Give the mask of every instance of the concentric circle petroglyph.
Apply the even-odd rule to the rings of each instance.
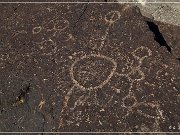
[[[70,72],[71,78],[74,84],[82,89],[88,89],[86,90],[101,88],[106,84],[107,84],[113,75],[117,67],[117,63],[112,59],[106,56],[98,54],[92,54],[90,55],[86,55],[74,61],[70,68]]]

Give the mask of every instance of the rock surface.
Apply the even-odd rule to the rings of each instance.
[[[163,36],[167,44],[171,49],[172,54],[178,59],[180,60],[180,35],[179,37],[180,33],[180,27],[172,25],[159,22],[155,22],[159,29],[160,33],[162,33]]]
[[[94,131],[95,132],[157,132],[180,132],[180,66],[179,61],[175,55],[179,57],[179,51],[175,48],[174,55],[170,53],[167,45],[161,45],[151,27],[141,14],[138,8],[124,5],[114,4],[0,4],[0,24],[0,37],[1,41],[0,54],[0,131],[30,131],[49,132],[53,131],[80,132]],[[172,42],[171,38],[167,32],[167,44]],[[167,26],[166,30],[162,23],[160,30],[164,31],[169,31]]]
[[[120,2],[135,2],[133,3],[129,3],[129,4],[138,6],[141,10],[142,14],[147,17],[153,18],[155,21],[159,21],[173,25],[175,25],[180,26],[180,18],[179,13],[180,15],[180,0],[116,0]],[[139,3],[136,3],[137,2]]]

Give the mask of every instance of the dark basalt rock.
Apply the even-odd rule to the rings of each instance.
[[[180,40],[179,36],[180,32],[180,27],[178,26],[176,26],[168,24],[162,22],[154,21],[150,19],[145,17],[145,19],[152,32],[153,32],[155,36],[155,40],[159,42],[160,46],[165,46],[170,53],[179,60],[180,56],[180,49],[179,51],[180,46],[179,42]]]
[[[171,49],[172,50],[172,54],[179,60],[180,60],[180,36],[179,38],[180,32],[180,28],[179,26],[175,26],[171,25],[158,22],[155,22],[158,26],[162,34],[168,45]]]
[[[180,132],[180,80],[179,49],[178,45],[179,41],[176,31],[179,27],[172,26],[166,27],[168,25],[145,19],[141,14],[138,8],[124,5],[114,4],[87,4],[0,4],[0,24],[0,40],[1,38],[0,50],[0,131],[30,131],[49,132],[53,131],[82,132],[92,131],[97,132],[156,132]]]

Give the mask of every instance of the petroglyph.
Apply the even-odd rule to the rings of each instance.
[[[33,35],[34,34],[38,34],[42,29],[42,27],[40,26],[36,27],[35,26],[32,30]]]
[[[101,41],[100,47],[97,49],[101,49],[104,45],[106,39],[108,35],[110,27],[114,24],[112,23],[114,23],[121,18],[119,17],[121,16],[119,11],[112,11],[106,14],[104,19],[105,21],[108,25],[104,35],[102,36]]]
[[[61,32],[68,28],[70,23],[69,22],[68,20],[56,20],[54,23],[54,30],[58,30],[56,31]]]
[[[56,52],[57,48],[56,44],[53,40],[49,38],[48,40],[45,40],[39,43],[34,42],[39,48],[43,53],[45,55],[49,55]]]
[[[130,94],[128,95],[122,99],[122,107],[124,107],[130,109],[133,107],[134,107],[138,104],[137,103],[136,97]]]
[[[164,117],[161,112],[159,107],[160,107],[159,103],[157,102],[138,102],[138,101],[134,94],[130,91],[129,94],[122,99],[122,107],[124,107],[128,109],[128,112],[122,117],[126,118],[129,117],[131,113],[134,113],[135,109],[137,113],[142,116],[146,117],[148,120],[148,118],[156,120],[160,120],[164,119]]]
[[[141,46],[139,47],[134,51],[132,53],[135,58],[141,61],[148,57],[152,55],[152,51],[148,48],[144,46]]]
[[[26,4],[0,5],[2,10],[1,14],[0,49],[0,115],[0,129],[4,132],[15,130],[19,131],[70,132],[126,132],[147,131],[151,132],[158,131],[162,132],[179,131],[180,115],[178,114],[180,102],[179,83],[179,76],[180,67],[178,62],[166,49],[162,49],[155,40],[150,28],[137,8],[129,5],[108,4],[70,3],[62,4],[55,3],[50,5],[38,4]],[[22,86],[25,83],[31,83],[29,90],[27,94]],[[17,99],[21,99],[17,106],[13,106],[17,101]],[[38,112],[38,117],[33,116]],[[42,119],[41,123],[38,121]]]
[[[119,11],[111,11],[106,14],[104,20],[105,18],[106,24],[107,22],[110,26],[111,25],[118,20],[119,20],[121,15]]]
[[[94,89],[101,88],[106,84],[107,84],[113,75],[117,67],[117,63],[112,59],[106,56],[94,54],[90,54],[92,55],[86,55],[79,59],[75,60],[75,62],[71,65],[70,69],[70,73],[72,80],[74,84],[82,89],[86,89],[89,90]],[[110,69],[109,67],[110,65]]]
[[[141,68],[134,68],[136,69],[132,69],[132,71],[128,73],[128,74],[132,81],[140,81],[145,79],[145,74],[139,69]]]

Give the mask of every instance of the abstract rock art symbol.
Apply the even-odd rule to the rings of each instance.
[[[42,29],[42,27],[40,26],[36,27],[35,26],[32,30],[33,35],[34,34],[38,34]]]
[[[151,56],[152,54],[152,52],[149,48],[142,46],[140,47],[139,47],[132,53],[135,58],[139,60],[143,60],[147,57]]]
[[[54,25],[54,29],[57,30],[62,31],[66,29],[68,26],[69,28],[69,21],[67,20],[56,20]]]
[[[135,97],[130,95],[128,95],[122,99],[123,101],[123,106],[127,108],[135,106],[137,103],[137,101]]]
[[[75,60],[75,62],[71,65],[70,69],[70,73],[73,83],[77,86],[82,89],[86,89],[87,90],[101,88],[110,80],[114,73],[117,67],[117,63],[112,59],[106,56],[94,54],[90,55],[86,55],[79,59]]]
[[[118,20],[120,17],[121,16],[119,11],[112,11],[108,13],[107,13],[105,17],[105,21],[109,23],[110,24],[111,24]]]
[[[120,16],[121,16],[119,11],[112,11],[106,14],[104,19],[106,22],[107,24],[108,22],[108,26],[106,30],[104,35],[103,35],[101,39],[101,43],[99,49],[100,49],[104,46],[105,40],[106,39],[108,35],[109,29],[113,23],[117,21],[119,18],[120,20]]]
[[[130,80],[136,81],[134,80],[139,81],[146,79],[145,78],[145,74],[139,69],[134,69],[130,72],[129,73],[129,77],[132,79]]]
[[[56,48],[56,43],[51,39],[50,38],[47,40],[45,40],[39,43],[36,43],[41,51],[44,52],[42,53],[47,55],[52,53],[56,51],[57,47]]]

